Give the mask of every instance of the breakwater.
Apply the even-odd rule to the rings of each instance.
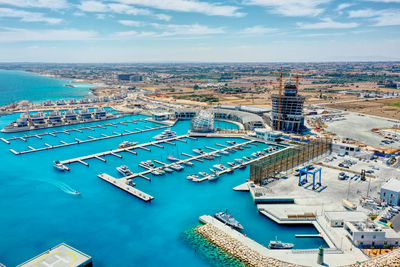
[[[262,255],[258,252],[249,247],[240,241],[232,237],[223,231],[209,223],[206,224],[198,227],[197,226],[196,231],[200,234],[206,239],[216,245],[222,249],[226,252],[238,259],[247,266],[253,266],[257,267],[266,266],[299,266],[297,265],[288,263],[272,258]]]

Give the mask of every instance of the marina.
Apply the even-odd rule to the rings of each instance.
[[[28,146],[29,150],[20,151],[16,151],[13,149],[9,149],[13,154],[17,155],[31,153],[36,152],[63,147],[92,142],[108,139],[124,136],[127,136],[139,133],[148,132],[161,129],[170,127],[162,125],[157,127],[148,127],[145,129],[139,129],[135,127],[136,131],[125,131],[120,133],[114,131],[112,135],[99,134],[102,136],[100,137],[96,137],[88,136],[86,140],[81,140],[77,138],[72,139],[76,142],[70,142],[68,143],[62,140],[58,141],[62,144],[56,145],[51,145],[44,143],[45,147],[39,148],[35,148],[31,146]],[[20,137],[14,137],[7,139],[2,140],[7,143],[12,140],[16,140],[20,139],[24,141],[28,138],[36,137],[40,136],[51,135],[55,138],[57,133],[64,133],[69,135],[72,131],[82,132],[82,130],[93,130],[94,127],[102,128],[103,125],[98,126],[84,127],[77,129],[73,129],[62,131],[57,131],[49,133],[46,133],[35,135]],[[124,121],[127,122],[146,121],[138,119],[140,120],[128,121]],[[111,126],[111,125],[115,126],[119,122],[112,124],[108,124],[105,126]]]

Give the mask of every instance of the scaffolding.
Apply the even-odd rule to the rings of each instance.
[[[331,139],[327,138],[322,138],[320,139],[314,140],[304,144],[291,147],[277,152],[266,157],[260,159],[250,164],[250,180],[257,184],[261,184],[264,179],[274,178],[282,172],[287,171],[308,161],[318,157],[328,152],[331,152]]]

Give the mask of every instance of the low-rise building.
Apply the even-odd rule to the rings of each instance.
[[[350,234],[349,237],[353,244],[357,246],[364,247],[372,246],[377,247],[381,247],[385,245],[390,246],[398,246],[400,241],[400,235],[391,228],[381,226],[377,224],[370,222],[367,221],[363,222],[345,222],[344,229]]]
[[[282,133],[278,131],[274,131],[264,128],[257,128],[255,129],[256,137],[258,138],[267,141],[271,141],[275,142],[280,141],[281,137],[282,137]]]
[[[152,119],[156,121],[161,121],[168,120],[172,118],[173,114],[172,114],[168,112],[159,112],[157,113],[153,113],[152,115]]]
[[[324,214],[325,218],[332,228],[333,227],[343,227],[345,222],[356,222],[365,221],[367,220],[367,216],[365,213],[357,211],[326,211]]]
[[[400,203],[400,180],[392,178],[381,187],[380,196],[382,201],[384,201],[389,204],[394,205],[399,205]]]
[[[341,154],[349,155],[353,156],[359,152],[360,150],[359,146],[354,144],[338,143],[332,143],[332,151]]]

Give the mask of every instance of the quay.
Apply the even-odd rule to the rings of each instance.
[[[17,267],[56,266],[84,267],[92,266],[92,258],[88,255],[64,243],[62,243],[46,251],[23,263],[17,266]]]
[[[80,140],[76,138],[75,139],[76,142],[67,143],[61,140],[60,139],[60,143],[63,143],[59,145],[48,146],[36,149],[28,147],[31,150],[20,151],[18,152],[10,148],[10,152],[14,153],[16,155],[25,154],[35,152],[63,147],[68,146],[80,144],[97,141],[107,139],[124,136],[130,135],[138,133],[150,131],[157,130],[165,128],[168,128],[168,126],[158,126],[160,127],[149,128],[151,129],[142,130],[134,132],[129,132],[118,134],[110,135],[100,134],[103,136],[101,137],[94,138],[92,137],[86,140]]]
[[[154,199],[154,197],[133,187],[129,185],[126,178],[123,178],[117,179],[107,174],[103,173],[98,175],[98,177],[107,182],[117,187],[134,196],[144,201],[148,202]]]

